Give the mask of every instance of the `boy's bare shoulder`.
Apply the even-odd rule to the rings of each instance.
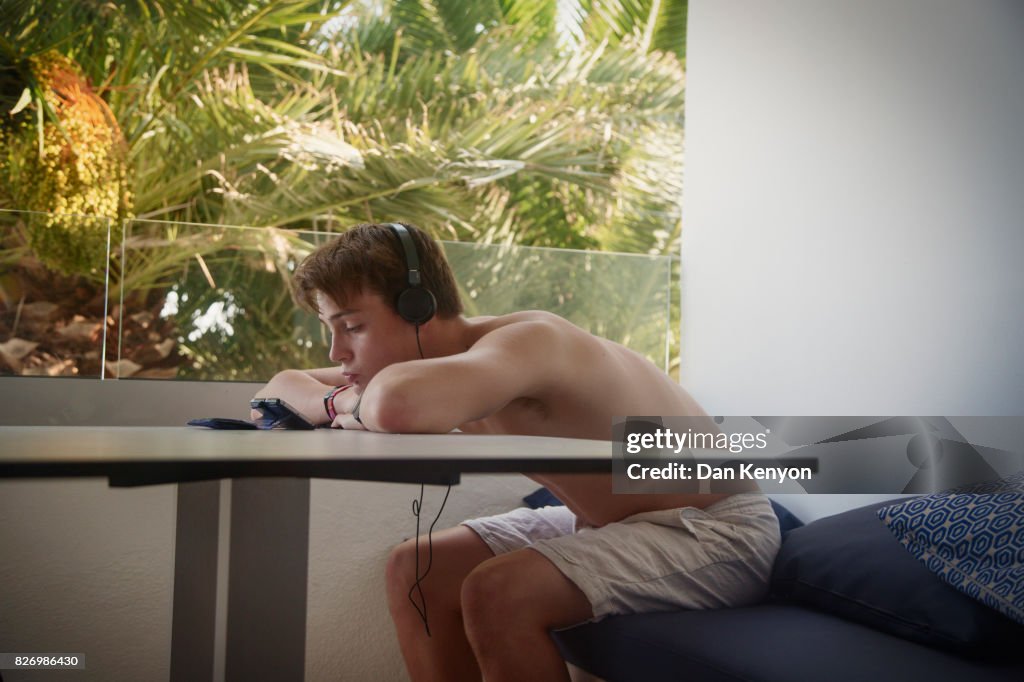
[[[473,349],[499,348],[508,353],[507,360],[515,364],[524,363],[540,368],[546,373],[547,383],[557,385],[569,382],[576,386],[585,386],[589,379],[626,381],[631,373],[660,372],[644,358],[622,345],[595,335],[551,312],[530,310],[481,320],[475,336],[466,346]]]
[[[470,318],[471,331],[470,346],[500,330],[504,332],[501,336],[513,335],[517,332],[543,335],[546,341],[557,339],[565,343],[593,341],[599,341],[594,336],[567,320],[553,313],[536,310],[527,310],[498,316]]]

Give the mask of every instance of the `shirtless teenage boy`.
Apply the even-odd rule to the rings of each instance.
[[[284,398],[314,423],[384,432],[518,434],[611,440],[612,418],[618,415],[706,415],[686,392],[645,358],[620,345],[590,334],[554,314],[531,311],[492,317],[464,318],[455,282],[438,243],[409,224],[359,225],[311,253],[294,275],[299,295],[331,330],[330,368],[279,372],[257,395]],[[412,680],[568,680],[566,669],[548,631],[613,614],[658,610],[739,606],[762,598],[779,542],[778,524],[766,498],[758,494],[612,495],[611,474],[569,475],[531,475],[567,505],[473,520],[433,536],[433,570],[421,585],[430,610],[430,637],[408,597],[416,559],[413,540],[394,549],[387,566],[388,601],[405,661]],[[397,297],[409,287],[412,269],[436,298],[436,313],[419,325],[398,315]],[[420,543],[420,566],[426,565],[426,543]]]

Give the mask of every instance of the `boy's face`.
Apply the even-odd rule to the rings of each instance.
[[[401,318],[378,294],[366,291],[350,297],[343,310],[331,298],[321,292],[317,292],[316,297],[321,321],[330,328],[332,335],[330,354],[331,361],[341,365],[347,382],[355,385],[357,391],[361,392],[375,375],[390,364],[419,358],[416,344],[415,327]]]

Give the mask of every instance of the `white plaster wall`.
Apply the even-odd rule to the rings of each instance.
[[[727,415],[1024,415],[1024,278],[1020,266],[1024,233],[1024,4],[1015,0],[691,0],[689,12],[686,176],[682,260],[682,382],[711,412]],[[863,498],[834,496],[817,500],[828,512],[860,503]]]
[[[109,489],[103,479],[0,482],[0,651],[11,653],[80,653],[85,657],[86,669],[73,671],[2,671],[5,682],[64,680],[103,682],[114,680],[166,680],[170,661],[170,633],[176,486],[164,486],[142,489]]]
[[[695,0],[690,5],[683,287],[684,381],[712,411],[741,414],[1019,414],[1024,412],[1024,277],[1019,269],[1024,239],[1024,4],[1011,0],[789,0],[768,3],[755,0]]]

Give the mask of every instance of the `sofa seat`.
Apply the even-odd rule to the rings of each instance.
[[[555,640],[567,661],[609,682],[822,682],[884,682],[890,680],[931,682],[954,681],[987,682],[1019,682],[1024,679],[1024,653],[1011,660],[991,661],[964,658],[887,634],[832,615],[788,604],[766,604],[748,608],[708,611],[669,612],[614,617],[554,633]]]

